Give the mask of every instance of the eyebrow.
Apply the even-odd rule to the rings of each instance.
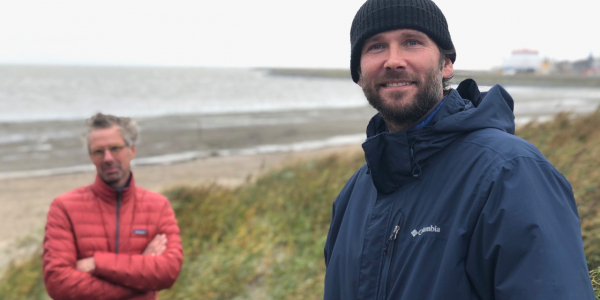
[[[403,35],[403,37],[408,38],[425,38],[427,35],[421,32],[408,32]]]
[[[428,36],[424,33],[416,31],[413,32],[409,32],[401,34],[403,38],[425,38]],[[374,35],[376,36],[371,37],[364,41],[363,45],[369,43],[373,42],[377,42],[383,39],[383,38],[380,34]]]
[[[363,44],[363,45],[369,43],[378,41],[383,39],[381,35],[377,34],[379,35],[376,35],[365,40]]]

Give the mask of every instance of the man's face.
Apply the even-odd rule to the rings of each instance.
[[[360,78],[358,82],[371,105],[381,113],[390,131],[404,130],[411,126],[428,112],[443,96],[442,78],[447,78],[451,76],[453,71],[453,66],[449,58],[440,63],[440,52],[435,42],[422,32],[409,29],[398,29],[377,34],[364,42],[362,50],[360,65]]]
[[[135,146],[127,147],[119,128],[117,125],[108,128],[92,130],[89,135],[89,151],[90,158],[96,167],[97,172],[101,179],[111,186],[119,188],[124,186],[128,181],[130,174],[130,163],[135,155]]]

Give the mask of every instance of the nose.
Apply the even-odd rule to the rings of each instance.
[[[406,62],[404,54],[401,49],[397,46],[395,45],[391,45],[389,50],[388,52],[388,56],[385,62],[384,66],[386,70],[396,70],[405,69],[406,67]]]
[[[114,161],[114,158],[110,150],[109,149],[105,149],[104,151],[104,155],[103,160],[105,162],[110,162]]]

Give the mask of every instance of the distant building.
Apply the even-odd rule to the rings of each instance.
[[[539,72],[542,66],[542,60],[540,56],[538,51],[534,50],[526,49],[513,50],[511,57],[504,61],[502,68],[504,74],[527,73],[535,73]]]
[[[591,76],[600,75],[600,58],[596,59],[595,60],[592,54],[590,54],[587,60],[583,60],[581,61],[575,62],[576,66],[579,63],[577,71],[579,71],[580,74],[585,75]]]

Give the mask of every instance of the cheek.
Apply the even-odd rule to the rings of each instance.
[[[97,167],[95,168],[100,168],[102,164],[102,160],[98,159],[97,159],[90,157],[91,162]]]
[[[383,66],[383,62],[381,62],[375,57],[368,56],[364,56],[361,60],[360,67],[360,73],[363,77],[367,78],[371,78],[373,74],[374,74]]]
[[[119,159],[119,163],[124,167],[129,167],[132,159],[133,159],[133,154],[131,151],[127,151],[127,152],[120,156]]]

